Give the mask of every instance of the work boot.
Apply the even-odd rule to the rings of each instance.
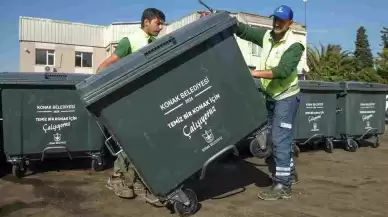
[[[134,183],[134,191],[137,192],[143,192],[147,190],[147,188],[146,187],[140,179],[136,179]]]
[[[295,173],[291,175],[291,184],[294,185],[299,183],[299,180],[298,175],[299,174]],[[273,180],[272,176],[271,178],[270,176],[270,182],[274,183]]]
[[[107,188],[111,190],[118,196],[122,198],[129,198],[131,199],[135,197],[135,194],[133,188],[128,187],[125,183],[122,177],[115,177],[111,176],[108,180],[106,186]]]
[[[134,190],[136,195],[141,197],[150,203],[159,206],[164,206],[166,205],[162,203],[164,202],[159,201],[159,199],[152,194],[144,184],[141,179],[137,178],[136,179],[134,183]]]
[[[274,184],[267,189],[263,191],[258,194],[259,199],[264,200],[270,201],[282,199],[289,199],[292,197],[291,194],[291,188],[279,183],[275,184]]]

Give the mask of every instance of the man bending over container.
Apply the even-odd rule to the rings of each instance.
[[[256,70],[251,70],[251,75],[256,78],[260,78],[261,84],[261,88],[266,97],[266,105],[268,112],[268,122],[270,126],[270,134],[274,147],[274,151],[273,155],[276,167],[276,171],[272,173],[273,184],[265,191],[259,193],[258,197],[263,200],[274,200],[291,198],[291,185],[298,180],[292,157],[292,150],[293,134],[292,129],[300,100],[300,90],[297,73],[297,67],[301,60],[305,47],[293,32],[290,27],[293,22],[293,12],[290,7],[283,5],[276,9],[270,17],[273,17],[273,29],[269,30],[262,28],[253,28],[246,24],[239,22],[236,34],[240,38],[256,44],[262,48],[261,52],[260,67]]]
[[[118,61],[155,40],[162,29],[165,21],[165,17],[164,13],[157,9],[153,8],[144,9],[141,20],[141,27],[133,34],[120,40],[113,54],[102,63],[97,70],[97,74],[103,69]],[[113,191],[117,196],[125,198],[134,198],[139,191],[143,191],[146,189],[131,165],[127,156],[123,151],[117,157],[114,163],[114,173],[109,178],[106,185],[109,189]]]

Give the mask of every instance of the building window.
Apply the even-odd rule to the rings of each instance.
[[[92,67],[92,58],[93,54],[89,52],[75,52],[75,66],[78,67]]]
[[[36,56],[36,60],[35,64],[38,65],[44,65],[53,66],[55,62],[55,52],[54,50],[40,49],[36,49],[36,53],[35,51]]]

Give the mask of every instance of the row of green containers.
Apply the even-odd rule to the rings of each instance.
[[[297,145],[307,145],[319,142],[324,142],[327,150],[330,154],[333,150],[333,142],[341,142],[345,144],[346,150],[354,152],[357,150],[361,141],[372,139],[371,146],[375,148],[379,146],[379,135],[383,134],[385,130],[385,118],[386,96],[388,93],[388,85],[374,83],[352,82],[326,82],[318,81],[305,80],[300,81],[301,93],[301,99],[294,128],[294,151],[298,150]],[[256,156],[262,158],[267,157],[272,151],[272,145],[266,146],[267,138],[265,138],[268,129],[264,128],[256,134],[250,145],[251,152]]]
[[[0,96],[1,134],[0,153],[5,159],[0,166],[0,170],[5,170],[4,162],[12,163],[12,174],[18,177],[22,177],[25,173],[30,163],[37,161],[41,162],[48,158],[92,158],[91,167],[96,170],[103,169],[103,161],[102,152],[104,144],[104,137],[99,126],[95,120],[87,111],[83,105],[75,89],[75,84],[85,79],[90,76],[89,74],[61,73],[0,73]]]

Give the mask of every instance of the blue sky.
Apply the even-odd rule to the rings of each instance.
[[[172,21],[196,10],[205,9],[195,0],[149,0],[145,1],[135,0],[111,0],[107,1],[87,0],[69,0],[65,1],[53,0],[1,0],[0,5],[0,71],[19,71],[18,22],[19,16],[29,16],[95,24],[109,24],[113,22],[140,20],[141,13],[145,7],[156,7],[165,12],[168,21]],[[387,0],[309,0],[307,4],[307,17],[308,43],[315,45],[333,43],[342,45],[344,49],[353,50],[357,27],[361,25],[365,26],[373,54],[380,50],[380,30],[384,25],[388,26]],[[287,4],[294,10],[294,19],[298,22],[304,23],[304,4],[302,0],[204,0],[207,4],[214,8],[232,11],[239,11],[269,15],[278,5]]]

